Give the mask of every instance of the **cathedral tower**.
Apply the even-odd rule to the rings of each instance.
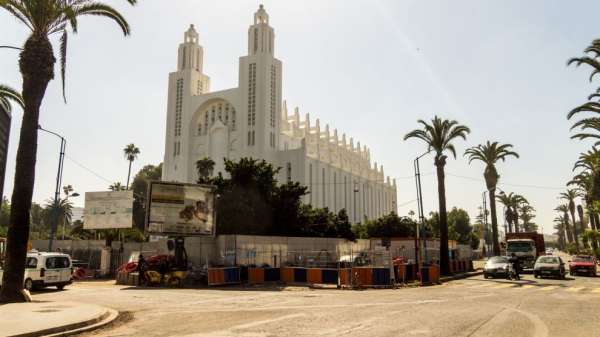
[[[244,145],[249,155],[256,158],[263,158],[274,162],[279,142],[279,130],[281,119],[281,62],[274,57],[275,39],[274,29],[269,25],[269,16],[261,4],[254,16],[254,21],[248,30],[248,55],[240,58],[239,77],[239,87],[242,92],[242,102],[246,112],[246,116],[240,116],[244,122],[245,130]]]
[[[178,47],[177,71],[169,74],[169,82],[165,152],[165,163],[173,163],[163,167],[163,179],[186,181],[189,168],[185,163],[190,143],[189,135],[186,128],[192,118],[190,110],[191,96],[201,95],[210,91],[210,78],[203,74],[203,49],[199,42],[199,36],[192,24],[184,34],[184,40]]]

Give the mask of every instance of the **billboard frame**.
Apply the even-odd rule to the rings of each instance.
[[[83,228],[87,230],[93,230],[116,229],[118,230],[135,228],[133,212],[133,205],[135,202],[135,193],[131,190],[121,190],[117,191],[89,191],[85,192],[85,196],[84,211],[83,215],[84,223]],[[127,205],[129,206],[124,209],[131,209],[130,220],[129,217],[129,212],[128,215],[128,219],[132,223],[125,226],[104,226],[100,227],[94,226],[90,229],[90,218],[91,214],[89,214],[90,204],[92,197],[95,202],[99,203],[98,198],[106,199],[112,195],[117,195],[122,194],[125,196],[121,198],[116,198],[119,200],[123,200],[127,199]],[[131,205],[128,203],[131,202]]]
[[[170,237],[210,237],[215,238],[217,230],[217,209],[218,197],[216,192],[218,188],[214,185],[204,184],[185,183],[170,181],[151,180],[147,182],[148,186],[147,190],[146,201],[144,205],[146,209],[145,221],[145,225],[144,229],[146,234],[160,235]],[[154,184],[168,185],[181,186],[202,187],[210,189],[212,193],[213,205],[212,218],[213,216],[213,229],[211,235],[203,234],[196,234],[168,232],[151,232],[148,230],[151,213],[151,203],[152,189]]]

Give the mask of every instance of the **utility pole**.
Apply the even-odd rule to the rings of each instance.
[[[420,172],[419,159],[424,156],[430,153],[432,151],[430,150],[416,158],[414,161],[415,181],[416,185],[417,199],[418,205],[417,209],[419,221],[417,223],[415,237],[415,258],[418,265],[418,270],[421,271],[420,241],[420,232],[424,225],[424,215],[422,195],[422,189],[420,177]],[[425,240],[425,263],[428,260],[426,248],[426,237]]]

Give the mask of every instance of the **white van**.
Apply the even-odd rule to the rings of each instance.
[[[52,286],[56,286],[58,290],[63,290],[65,286],[72,283],[72,263],[71,258],[68,254],[58,253],[30,252],[27,254],[24,279],[24,288],[28,290]],[[0,287],[2,280],[2,270],[0,270]]]

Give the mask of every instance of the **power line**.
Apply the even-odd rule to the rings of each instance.
[[[533,188],[539,189],[554,190],[563,190],[564,188],[565,187],[544,186],[540,185],[518,184],[510,183],[506,183],[502,182],[504,183],[500,183],[497,185],[508,186],[518,187]],[[450,173],[446,173],[446,175],[454,177],[468,180],[481,182],[485,182],[485,180],[484,179],[466,176],[458,175]]]
[[[67,159],[68,159],[75,164],[81,168],[96,176],[98,178],[110,184],[111,184],[114,182],[108,179],[107,179],[91,169],[78,162],[69,156],[67,155],[65,155]]]

